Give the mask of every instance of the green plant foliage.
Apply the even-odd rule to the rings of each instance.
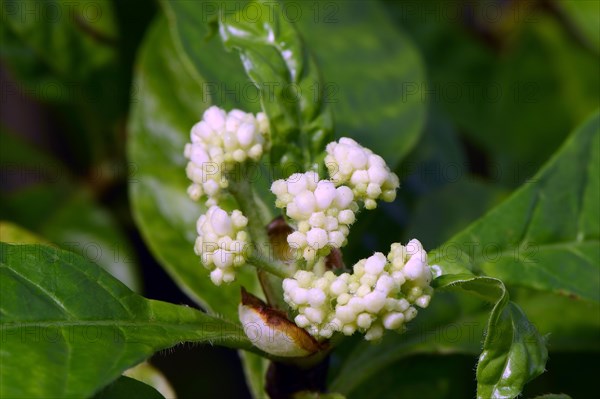
[[[90,168],[101,162],[114,161],[118,154],[123,154],[120,145],[123,119],[126,115],[129,92],[129,71],[131,56],[123,54],[127,40],[122,37],[116,8],[124,8],[110,0],[86,0],[75,2],[64,0],[37,1],[33,0],[4,1],[1,8],[2,16],[2,59],[10,73],[18,78],[18,86],[7,91],[9,97],[21,93],[47,104],[52,104],[54,113],[65,115],[65,128],[58,134],[65,140],[64,144],[75,156],[79,167]]]
[[[472,378],[473,370],[473,356],[447,354],[443,356],[437,355],[420,355],[416,354],[398,361],[381,370],[376,381],[367,382],[359,386],[353,393],[348,396],[349,399],[358,399],[367,397],[388,398],[436,398],[445,399],[468,398],[472,397],[475,388],[475,384]],[[455,381],[461,381],[461,384],[456,384]]]
[[[13,223],[4,221],[0,221],[0,236],[2,241],[11,243],[20,244],[28,244],[45,243],[42,238],[27,230]]]
[[[440,104],[467,137],[486,152],[491,175],[505,186],[516,187],[532,176],[561,144],[570,130],[598,107],[598,93],[600,89],[597,55],[573,43],[568,33],[556,18],[536,2],[478,2],[458,1],[448,2],[442,0],[420,5],[407,5],[397,1],[385,2],[389,10],[399,24],[410,33],[422,51],[428,67],[428,98],[431,103]],[[595,3],[589,1],[564,3]],[[410,11],[416,16],[410,19]],[[578,5],[573,8],[587,7]]]
[[[323,75],[327,101],[331,102],[336,124],[336,136],[352,137],[381,156],[394,168],[415,145],[421,135],[425,119],[426,102],[420,97],[425,88],[414,83],[425,81],[425,73],[421,57],[403,31],[392,23],[384,8],[377,2],[347,2],[339,0],[329,1],[320,0],[316,2],[293,2],[300,6],[302,11],[297,24],[306,41],[311,52],[315,54]]]
[[[3,203],[0,213],[1,218],[14,222],[38,234],[47,240],[63,248],[76,252],[101,266],[136,292],[140,292],[141,286],[137,261],[129,239],[114,216],[94,199],[89,188],[79,187],[76,179],[62,162],[30,144],[3,130],[0,134],[3,143],[0,154],[4,163],[3,168],[7,175],[27,175],[35,177],[27,185],[0,193],[0,199]],[[102,175],[117,173],[113,170],[99,171],[95,179],[100,180]],[[1,241],[10,242],[19,242],[3,236]]]
[[[298,99],[305,110],[315,109],[321,102],[332,107],[337,136],[351,136],[383,157],[392,165],[396,165],[416,143],[424,123],[426,103],[419,97],[422,89],[408,83],[424,81],[424,73],[420,57],[404,34],[391,24],[378,2],[321,2],[293,2],[293,7],[298,8],[297,17],[285,17],[278,27],[287,26],[286,21],[293,22],[303,38],[309,52],[313,54],[321,71],[320,81],[315,75],[314,65],[300,75],[309,74],[311,81],[288,86],[287,98]],[[217,104],[224,107],[244,105],[246,111],[255,111],[259,108],[257,92],[249,89],[249,82],[239,62],[225,52],[221,43],[212,38],[207,23],[218,17],[218,8],[215,3],[207,1],[161,1],[177,43],[182,47],[186,66],[196,74],[203,77]],[[265,82],[272,86],[281,81],[286,66],[280,58],[275,64],[279,66],[278,74]],[[273,16],[278,18],[286,3],[271,3],[275,11],[262,13],[262,17]],[[245,0],[231,5],[234,10],[250,10]],[[284,105],[288,107],[297,103],[284,100]],[[323,143],[324,136],[317,136],[317,143]],[[301,43],[295,43],[295,48],[305,48]],[[371,29],[375,23],[379,29]],[[270,49],[271,56],[277,51]],[[259,41],[256,34],[252,40]],[[387,137],[383,141],[377,137]]]
[[[134,214],[142,231],[155,254],[167,270],[189,295],[206,309],[218,313],[231,320],[237,320],[240,284],[250,290],[258,284],[255,276],[250,269],[242,274],[234,284],[218,287],[213,284],[193,249],[196,233],[196,221],[203,211],[203,206],[190,200],[186,191],[189,184],[185,171],[184,145],[189,139],[189,131],[210,103],[204,98],[202,85],[188,74],[182,65],[177,51],[172,42],[164,20],[156,22],[146,40],[140,56],[136,83],[144,94],[143,99],[134,104],[132,117],[130,122],[131,138],[128,151],[131,160],[137,167],[136,181],[129,184]]]
[[[579,34],[581,39],[587,45],[594,49],[597,54],[600,54],[600,36],[598,33],[600,30],[600,4],[596,1],[579,1],[557,0],[557,7],[562,10],[574,26],[575,31]]]
[[[145,299],[137,295],[100,268],[74,253],[40,245],[11,245],[0,242],[0,288],[2,292],[1,327],[3,338],[1,378],[1,393],[3,397],[87,397],[116,378],[124,371],[158,351],[185,341],[209,342],[233,347],[251,349],[251,344],[238,326],[187,307]]]
[[[254,398],[260,398],[266,395],[265,386],[267,369],[269,364],[268,360],[254,353],[243,351],[239,351],[239,355],[250,391]]]
[[[120,398],[143,399],[164,399],[164,396],[151,386],[132,378],[121,376],[115,381],[103,389],[94,396],[94,399],[111,399]]]
[[[13,32],[29,45],[55,71],[65,77],[73,73],[75,78],[80,78],[89,74],[114,60],[115,51],[109,43],[115,39],[116,27],[111,3],[107,1],[95,2],[87,0],[76,4],[61,0],[54,0],[42,7],[34,1],[24,0],[22,1],[3,4],[2,13],[3,18]],[[27,18],[27,13],[37,13],[37,18]],[[67,47],[71,48],[69,52],[60,51]]]
[[[466,255],[468,259],[467,267],[475,272],[498,278],[507,284],[532,288],[538,290],[570,295],[593,301],[600,302],[599,284],[600,254],[598,250],[600,235],[600,212],[598,208],[600,185],[600,116],[596,113],[576,129],[563,146],[535,177],[488,214],[449,240],[437,251],[442,267],[451,268],[453,264],[460,264]]]
[[[167,398],[177,397],[171,385],[164,375],[156,368],[146,361],[139,364],[127,370],[123,374],[123,376],[135,379],[146,384],[155,389],[162,395]]]
[[[589,301],[579,298],[530,289],[524,289],[510,288],[511,299],[520,304],[529,319],[543,335],[548,336],[548,350],[559,353],[585,351],[591,351],[600,352],[600,343],[597,338],[600,327],[600,318],[589,316],[600,313],[600,303]],[[554,310],[548,315],[548,308]]]
[[[324,90],[315,61],[308,55],[308,51],[291,23],[286,21],[282,13],[272,13],[273,6],[267,2],[257,1],[248,5],[256,7],[259,17],[258,21],[246,19],[241,11],[233,14],[223,13],[219,19],[219,29],[224,45],[228,48],[238,49],[246,72],[261,92],[261,104],[269,119],[272,145],[271,154],[272,161],[282,164],[283,169],[289,163],[302,165],[306,168],[316,168],[315,162],[327,142],[331,141],[333,130],[332,116],[324,97]]]
[[[1,4],[2,99],[7,111],[0,127],[0,398],[158,398],[225,395],[303,398],[569,399],[594,396],[594,378],[600,372],[600,7],[597,1],[163,0],[141,4],[116,0],[5,0]],[[237,209],[249,220],[239,240],[254,245],[233,281],[216,287],[194,249],[199,234],[208,242],[213,235],[196,231],[198,218],[207,211],[205,204],[189,199],[184,151],[193,127],[210,106],[266,114],[271,132],[261,161],[236,165],[217,204],[227,212]],[[328,185],[323,192],[294,194],[302,185],[287,189],[296,208],[311,216],[311,223],[330,231],[336,223],[348,243],[328,256],[319,251],[314,266],[285,245],[291,228],[306,229],[276,205],[271,183],[292,173],[315,169],[325,179],[323,160],[328,142],[349,136],[385,159],[402,183],[395,201],[360,212],[348,233],[320,205],[331,200]],[[402,311],[408,320],[401,331],[386,331],[376,343],[382,323],[388,329],[401,319],[401,305],[377,295],[388,285],[384,278],[371,288],[372,272],[360,277],[360,289],[310,279],[295,271],[351,273],[358,259],[387,252],[391,244],[419,239],[435,274],[432,298],[419,296],[417,316]],[[228,122],[223,138],[225,150],[234,134],[240,143],[253,134],[249,126]],[[310,328],[326,318],[333,322],[349,319],[343,332],[331,335]],[[309,357],[275,357],[252,344],[283,356],[298,352],[288,339],[311,347]],[[379,178],[377,168],[353,177],[353,185]],[[228,230],[228,222],[221,214],[210,219],[214,232]],[[246,296],[242,325],[238,314],[243,287],[261,300]],[[418,289],[401,287],[410,298],[423,294]],[[179,305],[187,295],[200,309]],[[229,259],[215,260],[214,267],[229,268]],[[385,306],[385,316],[373,313],[369,307]],[[212,160],[222,148],[205,148]],[[361,162],[359,153],[351,152],[349,163]],[[336,319],[330,320],[329,305],[336,307]],[[421,270],[414,254],[407,262]],[[293,276],[301,289],[283,278]]]
[[[532,219],[529,232],[540,232],[527,239],[544,236],[552,244],[552,235],[542,232],[547,231],[583,238],[588,236],[592,241],[588,248],[592,258],[596,252],[591,248],[597,248],[596,223],[584,224],[588,220],[598,220],[592,216],[595,209],[575,206],[568,208],[564,196],[569,195],[559,188],[566,181],[579,182],[581,197],[574,204],[597,203],[594,198],[583,199],[598,194],[597,162],[598,140],[598,116],[594,116],[576,130],[564,146],[530,183],[525,185],[508,199],[485,216],[441,246],[429,259],[432,264],[439,263],[447,274],[473,271],[489,273],[491,267],[502,269],[495,263],[504,256],[514,262],[515,268],[529,265],[526,258],[512,258],[514,251],[503,249],[502,245],[520,249],[524,246],[512,244],[511,237],[528,237],[515,227],[528,221],[521,212],[527,213],[534,204],[545,208],[561,207],[566,220],[543,218],[549,211],[539,213],[540,220]],[[433,351],[436,346],[429,344],[422,348],[427,336],[423,334],[412,337],[409,333],[400,339],[388,339],[379,348],[371,349],[365,344],[358,345],[349,359],[332,383],[333,387],[346,394],[381,367],[412,353]],[[530,324],[516,305],[508,303],[508,295],[499,280],[484,278],[486,284],[474,291],[483,293],[488,292],[493,296],[483,299],[497,304],[488,323],[500,325],[495,331],[507,332],[506,324],[512,322],[522,324],[518,332],[534,334]],[[485,398],[497,389],[499,395],[517,395],[526,381],[543,371],[545,350],[536,337],[534,348],[526,349],[538,354],[532,357],[535,366],[519,375],[520,381],[493,381],[499,376],[486,372],[491,368],[480,362],[478,373],[482,376],[480,392]],[[599,283],[594,281],[598,261],[570,257],[580,272],[588,277],[577,284],[579,290],[587,284],[591,287],[597,287]],[[557,289],[552,286],[541,288],[534,285],[543,281],[540,277],[527,278],[520,276],[517,268],[512,278],[500,277],[516,285],[527,286],[538,290],[544,289],[550,292],[569,292],[564,288]],[[557,331],[558,347],[571,341],[569,334],[575,326],[558,321],[543,324],[550,331]],[[590,305],[581,304],[581,316],[572,315],[580,334],[582,327],[596,332],[595,321],[589,319]],[[574,159],[583,160],[591,171],[581,176],[578,167],[568,167],[574,164]],[[541,275],[545,275],[543,267],[553,267],[562,271],[554,262],[546,262],[533,265]],[[526,362],[527,358],[518,357],[524,353],[521,344],[515,344],[514,363],[521,359]],[[487,339],[488,350],[495,348],[495,343],[507,337]],[[496,253],[484,252],[483,247],[489,246],[490,242],[495,244]],[[450,347],[459,352],[469,346],[461,347],[461,342],[455,342]],[[567,285],[574,277],[564,277],[556,282]],[[466,322],[452,316],[446,312],[449,322]],[[503,225],[506,229],[500,237],[495,234]],[[581,226],[590,233],[580,233],[577,226]],[[500,353],[483,357],[497,359]],[[464,250],[457,252],[456,248],[470,248],[472,252]],[[499,294],[494,295],[494,285],[498,285]],[[534,309],[532,300],[523,301]],[[439,319],[437,327],[444,326],[443,319]],[[591,213],[591,219],[578,215]],[[486,261],[484,253],[495,261]],[[542,201],[536,204],[533,194]],[[573,240],[573,248],[578,246],[577,240]],[[490,267],[479,267],[482,262]],[[435,326],[428,326],[431,331],[435,331]],[[567,243],[564,250],[571,251]],[[593,297],[581,296],[593,301]],[[542,245],[541,241],[536,241],[536,245]],[[585,222],[580,225],[576,224],[581,220]],[[570,309],[570,304],[562,304]],[[571,215],[564,209],[571,210]],[[511,345],[507,340],[505,345]]]
[[[437,288],[463,291],[494,304],[486,330],[486,334],[481,355],[477,367],[477,398],[513,398],[519,395],[525,384],[532,379],[544,372],[548,355],[544,340],[517,305],[509,300],[509,296],[502,282],[496,279],[485,277],[476,277],[468,275],[445,275],[437,279]]]
[[[439,294],[427,309],[421,311],[420,314],[403,334],[387,334],[379,344],[375,345],[359,338],[342,346],[336,354],[335,363],[340,364],[330,372],[330,389],[351,396],[360,397],[360,392],[366,392],[371,386],[383,384],[385,380],[380,380],[385,370],[389,369],[412,356],[420,354],[467,354],[475,357],[481,350],[481,339],[489,312],[480,301],[444,292]],[[412,389],[407,382],[405,389]]]

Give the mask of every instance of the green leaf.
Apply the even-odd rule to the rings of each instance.
[[[580,352],[586,353],[595,352],[600,352],[600,342],[597,337],[600,330],[600,317],[589,317],[600,314],[600,304],[567,296],[527,289],[520,289],[512,288],[510,292],[512,300],[519,303],[525,313],[541,334],[549,336],[548,349],[551,353]],[[547,309],[552,309],[551,313]]]
[[[286,18],[278,2],[252,1],[232,14],[222,10],[219,20],[219,29],[223,42],[227,48],[239,50],[242,63],[248,75],[261,92],[261,104],[269,119],[272,145],[271,152],[271,161],[281,163],[281,167],[284,171],[288,163],[303,165],[305,169],[314,168],[327,142],[331,141],[333,133],[333,119],[324,95],[325,91],[315,62],[292,24]],[[252,19],[247,13],[250,8],[256,9],[258,17]]]
[[[246,380],[246,382],[253,398],[260,399],[267,396],[265,389],[267,371],[269,364],[269,360],[257,354],[245,351],[238,351],[239,355]]]
[[[485,216],[455,236],[437,250],[430,263],[439,263],[448,273],[451,267],[467,266],[478,272],[501,279],[505,284],[570,295],[598,302],[600,298],[600,210],[597,206],[600,200],[600,114],[595,114],[576,129],[563,146],[532,180],[518,190],[508,199]]]
[[[393,25],[378,2],[346,2],[340,1],[290,2],[272,2],[276,15],[283,10],[285,20],[293,23],[304,39],[305,46],[316,59],[323,76],[321,86],[310,87],[301,93],[307,101],[322,91],[325,103],[332,107],[336,125],[336,136],[352,137],[384,157],[389,164],[395,165],[407,154],[417,141],[424,123],[426,103],[420,98],[423,90],[424,72],[420,57],[406,36]],[[258,111],[258,97],[244,73],[239,61],[223,50],[222,45],[214,39],[205,38],[209,35],[208,22],[218,16],[220,6],[231,12],[235,11],[245,13],[252,19],[251,8],[245,0],[226,4],[207,1],[175,1],[161,1],[177,44],[181,48],[186,67],[196,76],[203,76],[214,102],[222,106],[240,106],[250,111]]]
[[[0,221],[0,241],[4,242],[24,244],[46,243],[45,240],[33,233],[13,223],[5,221]]]
[[[122,142],[122,119],[126,113],[130,88],[131,59],[124,44],[137,34],[136,29],[128,29],[125,39],[120,37],[114,3],[110,0],[85,0],[74,2],[67,0],[15,0],[2,2],[1,8],[2,18],[2,59],[17,81],[15,91],[22,95],[55,105],[54,110],[63,124],[57,132],[62,147],[68,151],[70,160],[80,168],[89,168],[123,153]]]
[[[22,0],[11,2],[3,2],[2,13],[3,22],[25,43],[59,76],[77,81],[114,61],[116,56],[114,45],[116,25],[111,2],[106,0],[96,1],[86,0],[75,3],[64,0],[53,0],[41,3],[33,0]]]
[[[423,99],[425,76],[424,66],[419,53],[404,32],[394,25],[379,1],[363,1],[321,0],[314,2],[288,2],[291,16],[294,8],[302,10],[296,22],[299,30],[305,38],[309,49],[315,56],[322,71],[327,101],[331,102],[336,126],[336,137],[347,136],[355,139],[381,156],[393,167],[397,165],[418,141],[425,123],[426,103]]]
[[[580,35],[581,39],[597,53],[600,53],[600,36],[598,32],[600,32],[600,3],[597,1],[579,1],[557,0],[555,3],[572,23],[576,32]]]
[[[219,11],[219,4],[201,0],[192,2],[184,1],[159,1],[168,22],[172,40],[171,46],[176,49],[179,56],[180,67],[184,68],[189,79],[195,80],[197,85],[202,88],[203,100],[209,103],[213,103],[225,109],[240,108],[247,112],[257,112],[261,110],[260,101],[260,95],[252,81],[248,78],[238,57],[226,50],[212,26],[211,21],[216,22]]]
[[[147,361],[145,361],[127,370],[123,374],[123,376],[130,377],[146,384],[155,389],[163,396],[168,399],[175,398],[176,396],[175,392],[169,381],[167,379],[161,372],[161,371],[154,367]]]
[[[572,398],[568,395],[564,394],[545,394],[543,395],[537,396],[533,399],[570,399]]]
[[[86,193],[67,190],[49,185],[39,185],[19,191],[7,197],[2,196],[6,206],[0,214],[5,218],[21,223],[28,228],[58,246],[75,252],[98,264],[133,290],[137,292],[141,291],[141,284],[137,262],[129,240],[123,232],[112,215],[104,208],[96,204]],[[2,240],[8,242],[16,242],[3,237]]]
[[[206,342],[238,348],[251,349],[251,344],[238,326],[187,307],[146,299],[134,293],[99,267],[74,253],[40,245],[11,245],[0,243],[0,289],[2,293],[0,328],[3,340],[0,375],[1,384],[0,393],[1,397],[87,397],[119,376],[122,372],[147,358],[155,352],[186,341]]]
[[[416,354],[464,354],[477,355],[481,350],[480,340],[490,310],[483,308],[480,301],[450,293],[437,293],[427,309],[420,310],[418,317],[409,324],[407,331],[401,334],[395,333],[385,334],[382,341],[375,345],[360,338],[347,341],[333,353],[330,389],[351,396],[362,387],[381,384],[380,377],[382,373],[404,359]]]
[[[441,290],[454,290],[464,292],[494,304],[489,320],[483,346],[477,367],[477,398],[513,398],[518,396],[527,382],[544,372],[548,354],[543,339],[518,306],[509,300],[509,296],[502,282],[496,279],[485,277],[478,277],[467,275],[444,275],[435,280],[437,288]]]
[[[121,376],[115,381],[103,389],[94,396],[94,399],[164,399],[164,396],[159,393],[156,389],[138,380],[124,376]]]
[[[247,268],[239,271],[236,282],[218,287],[211,282],[208,271],[204,268],[193,249],[196,236],[196,221],[205,209],[199,204],[192,201],[187,194],[188,180],[185,173],[186,160],[183,154],[185,143],[189,141],[189,131],[209,105],[209,98],[204,97],[204,87],[200,77],[190,75],[171,38],[165,20],[156,21],[148,33],[138,59],[136,84],[143,96],[133,104],[129,125],[128,159],[137,169],[135,181],[130,181],[129,186],[134,216],[144,238],[159,261],[181,288],[192,298],[208,310],[222,315],[230,320],[238,320],[238,305],[240,301],[240,284],[256,294],[258,282],[253,269]]]

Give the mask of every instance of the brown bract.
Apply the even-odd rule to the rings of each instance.
[[[303,329],[298,327],[291,321],[287,317],[285,313],[269,306],[260,299],[249,293],[242,287],[241,293],[242,301],[239,309],[240,319],[244,327],[244,330],[254,345],[266,352],[276,356],[287,357],[302,357],[310,355],[322,349],[322,345],[318,342]]]

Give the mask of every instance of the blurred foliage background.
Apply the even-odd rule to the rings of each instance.
[[[327,82],[335,89],[336,73],[360,61],[350,60],[338,63],[320,56],[328,51],[328,42],[350,40],[358,25],[383,32],[388,37],[402,37],[419,67],[397,93],[385,93],[402,107],[410,103],[414,108],[389,126],[418,130],[414,143],[386,150],[386,159],[406,157],[395,166],[403,184],[397,200],[358,220],[344,258],[359,259],[395,241],[419,237],[426,248],[435,248],[504,199],[517,187],[525,183],[564,141],[568,133],[600,105],[600,1],[572,0],[392,1],[381,1],[382,12],[371,18],[337,25],[336,12],[340,7],[361,8],[360,1],[320,1],[318,9],[329,30],[300,31],[316,43],[313,50]],[[1,105],[0,145],[2,185],[0,219],[18,224],[63,247],[78,252],[101,265],[133,289],[150,298],[196,306],[169,278],[149,251],[133,221],[127,186],[137,182],[137,165],[126,158],[127,122],[130,106],[145,96],[133,82],[137,52],[152,22],[164,12],[157,3],[141,1],[2,1],[1,38]],[[365,385],[356,392],[357,397],[470,397],[474,391],[474,356],[457,354],[443,357],[414,356],[397,362],[379,377],[379,385]],[[185,345],[156,355],[151,361],[170,381],[179,397],[246,397],[248,392],[236,352],[215,347]],[[585,397],[597,389],[593,378],[600,373],[598,345],[587,348],[574,344],[551,353],[547,372],[526,387],[525,397],[548,392],[566,392],[575,397]],[[405,67],[402,54],[391,54],[385,41],[370,44],[379,50],[381,57],[360,62],[382,67],[380,79]],[[361,96],[338,109],[340,133],[352,132],[358,122],[351,120],[354,106],[360,114]],[[543,324],[556,298],[533,301],[523,306],[535,324]],[[385,137],[367,135],[358,139],[384,147],[399,133],[391,128]],[[399,374],[412,383],[390,391]],[[368,87],[370,75],[359,83]],[[514,292],[516,296],[527,297],[527,292]],[[363,131],[369,131],[368,114]],[[600,313],[588,315],[600,321]]]

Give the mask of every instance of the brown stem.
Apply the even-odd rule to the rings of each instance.
[[[270,364],[267,372],[265,389],[271,399],[291,399],[295,393],[303,391],[316,392],[324,392],[326,389],[326,379],[329,362],[329,355],[319,363],[309,368],[302,368],[294,364],[288,364],[272,361]]]

